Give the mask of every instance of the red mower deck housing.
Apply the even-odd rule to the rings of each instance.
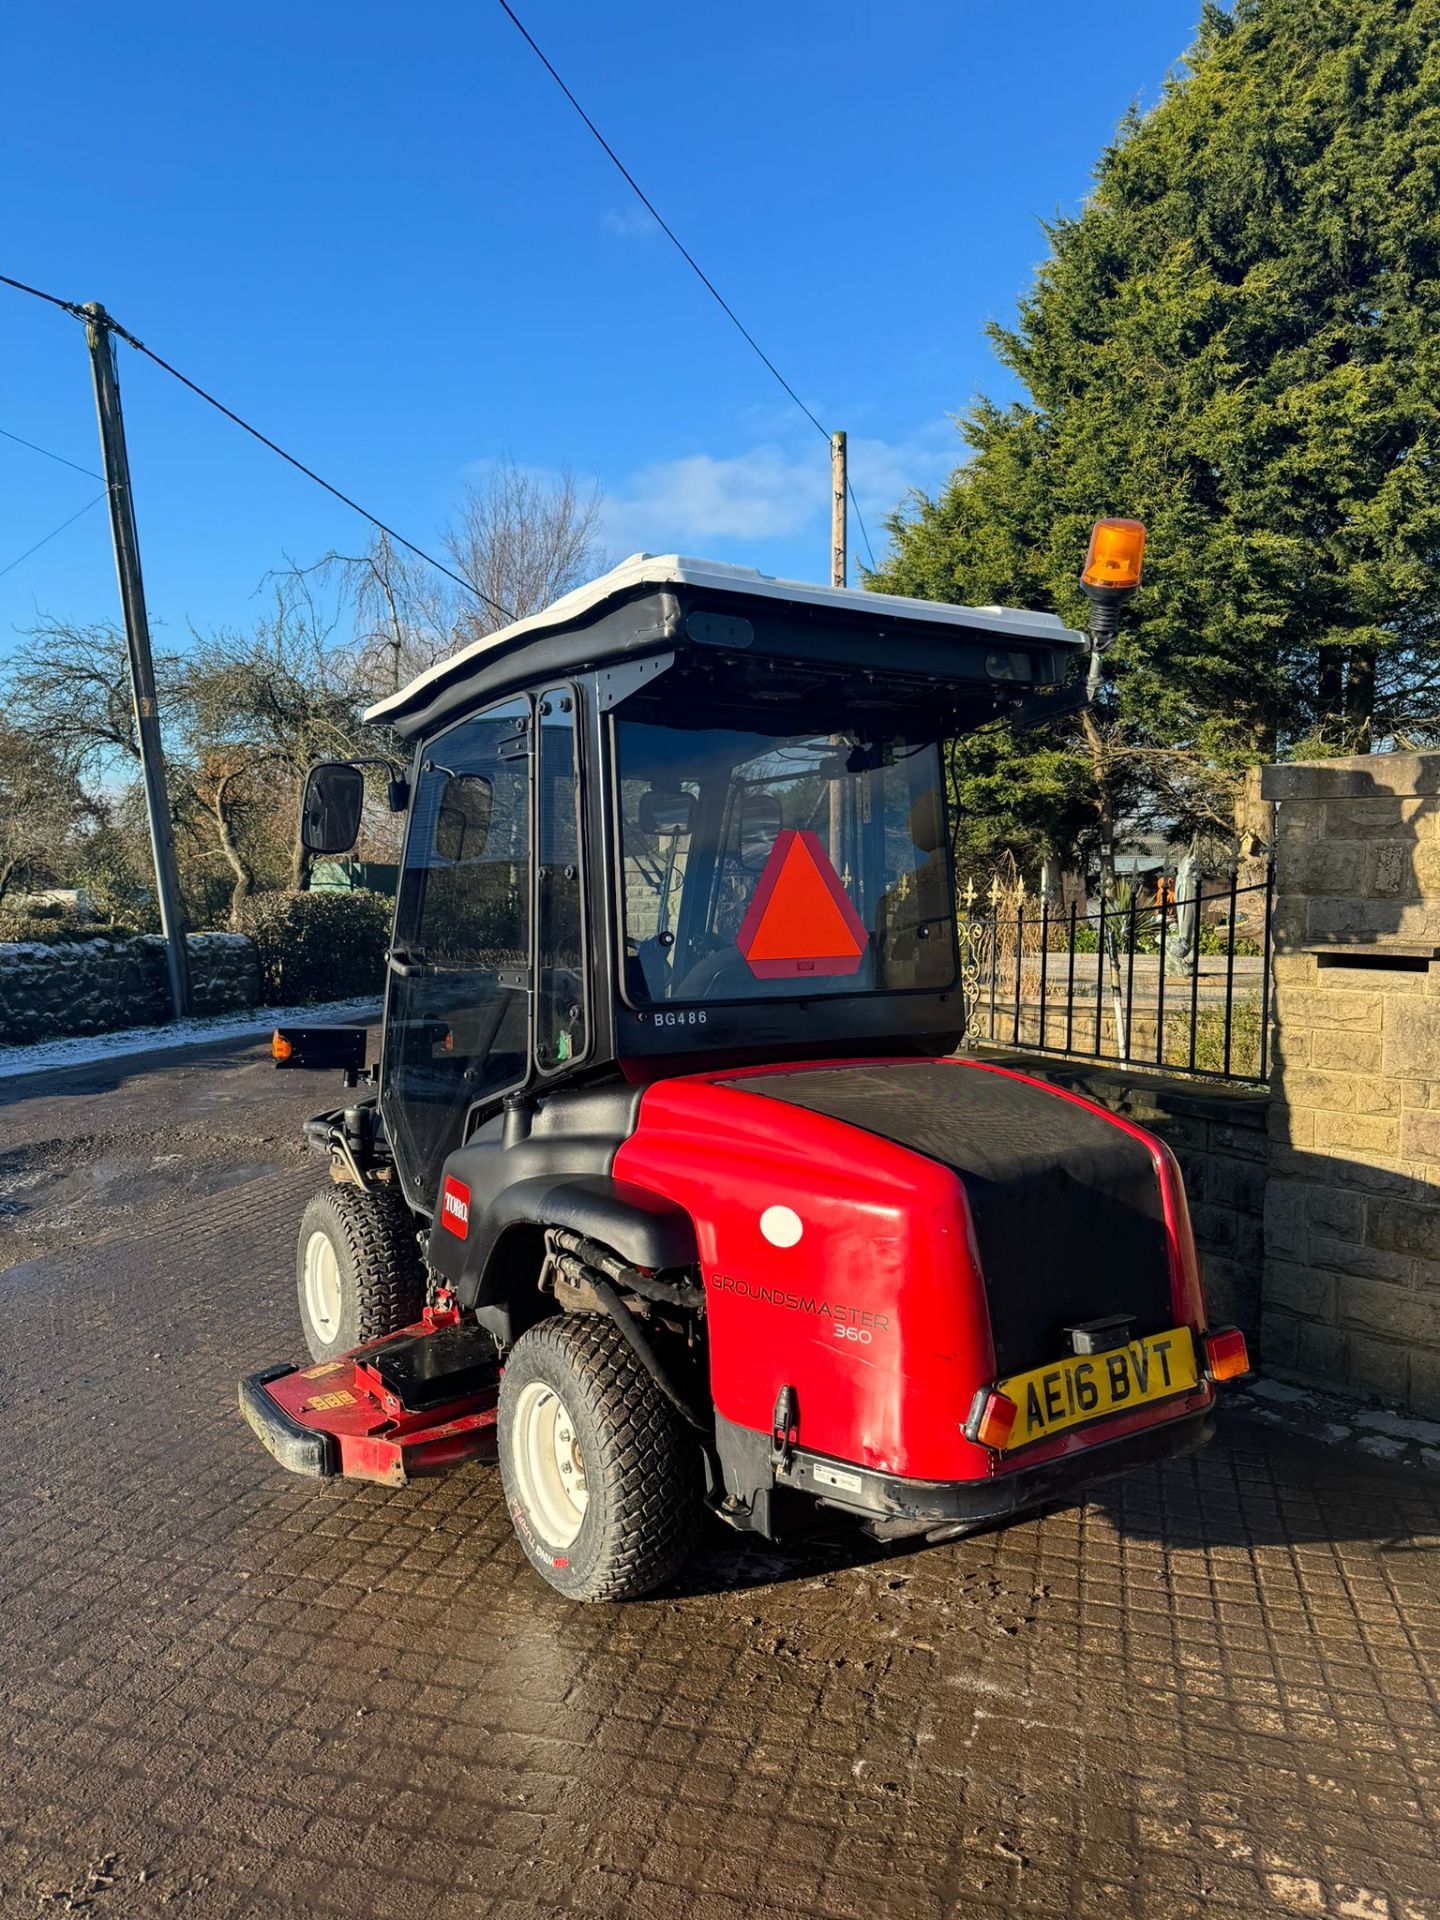
[[[240,1406],[248,1422],[273,1456],[290,1470],[319,1478],[342,1477],[401,1487],[418,1474],[435,1473],[492,1451],[499,1380],[487,1342],[478,1345],[454,1308],[427,1308],[419,1322],[383,1339],[306,1368],[285,1364],[250,1376],[240,1384]]]

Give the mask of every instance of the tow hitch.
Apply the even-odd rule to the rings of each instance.
[[[421,1320],[387,1337],[307,1368],[285,1364],[250,1375],[239,1383],[239,1405],[246,1420],[273,1457],[290,1471],[318,1478],[346,1477],[399,1487],[418,1474],[437,1471],[492,1450],[498,1393],[498,1368],[492,1342],[477,1326],[464,1324],[454,1307],[427,1307]]]

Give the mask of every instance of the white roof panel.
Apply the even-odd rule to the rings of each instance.
[[[644,586],[686,585],[707,590],[866,613],[891,621],[908,620],[1011,634],[1055,645],[1085,646],[1085,638],[1052,614],[993,606],[970,607],[848,588],[844,589],[782,579],[746,567],[676,555],[636,553],[605,574],[561,597],[541,612],[498,629],[443,660],[367,711],[366,720],[380,721],[411,706],[426,689],[468,661],[478,661],[491,650],[524,636],[570,625],[612,599]]]

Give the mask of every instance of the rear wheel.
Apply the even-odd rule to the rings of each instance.
[[[303,1332],[310,1354],[316,1362],[328,1360],[354,1346],[390,1334],[418,1319],[425,1304],[426,1277],[416,1238],[413,1219],[401,1196],[393,1190],[334,1186],[314,1195],[302,1216],[297,1251],[297,1295]]]
[[[506,1498],[520,1543],[533,1566],[564,1595],[579,1600],[618,1600],[647,1593],[675,1574],[692,1550],[701,1514],[698,1450],[676,1411],[610,1319],[596,1314],[568,1314],[549,1318],[523,1335],[510,1352],[502,1376],[498,1418],[498,1447]]]

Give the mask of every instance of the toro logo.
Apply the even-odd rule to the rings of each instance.
[[[470,1190],[468,1186],[448,1175],[444,1181],[442,1201],[441,1220],[444,1227],[453,1234],[462,1239],[467,1237],[470,1206]]]

